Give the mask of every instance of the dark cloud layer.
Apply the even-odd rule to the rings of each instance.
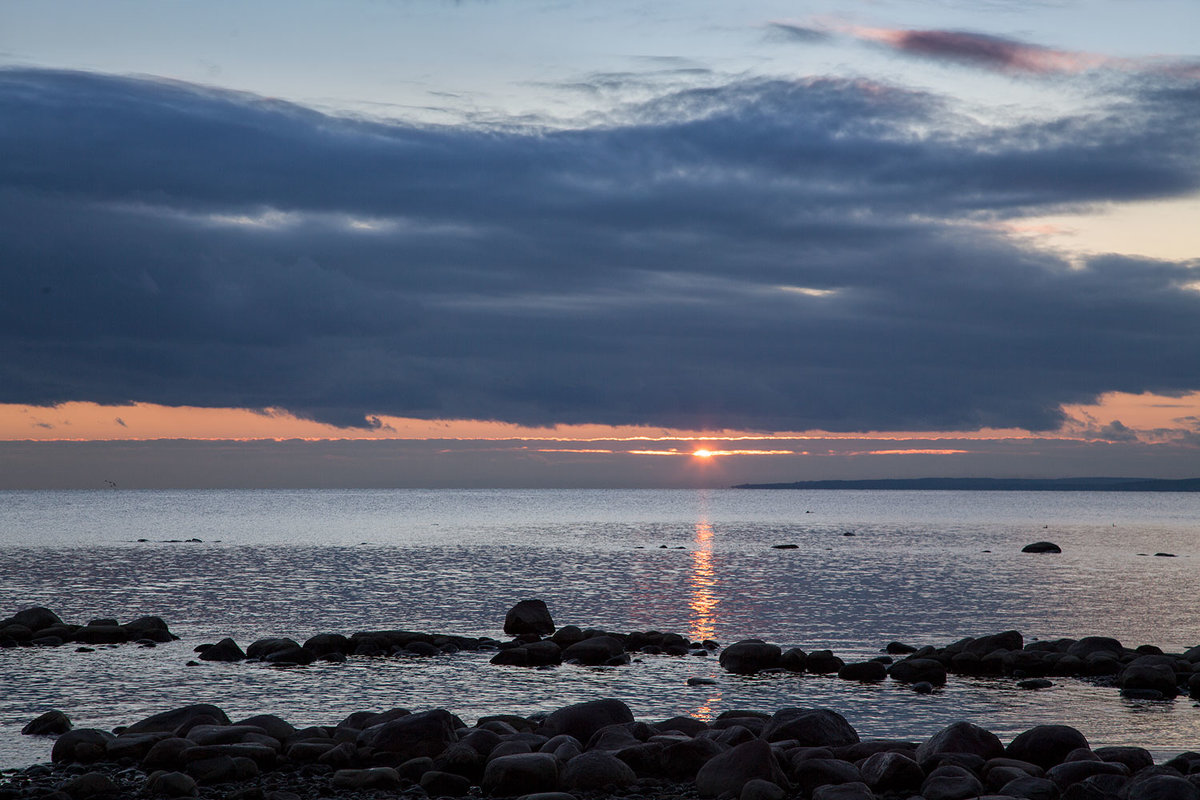
[[[1004,129],[985,128],[957,116],[938,98],[884,85],[835,80],[751,81],[669,94],[600,124],[571,130],[485,127],[424,127],[330,116],[262,98],[167,82],[49,71],[0,71],[0,402],[47,404],[71,400],[281,408],[341,425],[365,425],[371,414],[502,419],[525,423],[587,422],[835,430],[1056,426],[1061,403],[1085,401],[1104,391],[1178,391],[1200,388],[1200,294],[1184,287],[1198,276],[1188,265],[1107,256],[1075,270],[1058,257],[1006,239],[985,222],[1068,204],[1171,196],[1200,189],[1200,97],[1184,89],[1152,85],[1114,100],[1109,111]]]

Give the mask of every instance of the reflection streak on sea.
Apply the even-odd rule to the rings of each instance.
[[[692,593],[689,606],[693,612],[689,634],[693,640],[703,640],[716,638],[717,610],[719,602],[718,581],[713,558],[713,544],[714,532],[711,524],[706,519],[696,522],[691,574]],[[716,705],[721,701],[721,695],[717,690],[696,709],[696,716],[701,719],[710,718]]]

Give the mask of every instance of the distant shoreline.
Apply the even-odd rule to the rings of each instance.
[[[877,490],[945,490],[968,491],[1070,491],[1137,492],[1200,492],[1200,478],[1177,479],[1122,478],[1090,477],[1085,478],[1030,479],[964,478],[875,479],[853,480],[825,480],[770,483],[741,484],[730,487],[736,489]]]

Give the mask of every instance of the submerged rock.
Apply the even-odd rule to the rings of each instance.
[[[1046,541],[1040,541],[1029,544],[1022,548],[1022,553],[1048,553],[1053,554],[1062,552],[1061,547],[1054,543]]]

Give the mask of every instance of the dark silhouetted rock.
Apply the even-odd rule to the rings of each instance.
[[[791,773],[797,787],[806,795],[810,796],[821,786],[860,782],[864,780],[860,771],[855,765],[845,761],[833,758],[806,757],[807,753],[794,755],[791,765]]]
[[[570,735],[580,742],[587,742],[598,731],[605,726],[635,721],[633,715],[627,705],[617,699],[602,699],[572,705],[556,710],[546,717],[539,732],[548,738],[562,734]]]
[[[867,662],[849,663],[838,670],[838,677],[842,679],[864,682],[877,682],[885,680],[888,674],[886,665],[877,661],[869,661]]]
[[[753,779],[744,784],[738,800],[784,800],[786,793],[784,789],[775,783],[761,779]]]
[[[1060,763],[1047,770],[1046,777],[1057,785],[1061,791],[1074,784],[1093,776],[1104,775],[1116,775],[1125,777],[1129,775],[1129,770],[1125,765],[1113,762],[1095,761],[1074,761]]]
[[[173,798],[198,796],[199,792],[197,783],[194,778],[182,772],[159,770],[150,774],[143,786],[143,793],[152,797],[166,797]]]
[[[1094,749],[1095,753],[1101,760],[1124,764],[1130,769],[1131,773],[1136,773],[1147,767],[1153,766],[1154,762],[1152,754],[1146,748],[1129,746],[1110,746]]]
[[[860,741],[859,735],[849,723],[837,712],[826,709],[783,708],[776,712],[765,726],[762,736],[769,742],[793,740],[800,746],[834,747],[853,744]]]
[[[26,627],[29,631],[34,632],[49,628],[55,625],[62,625],[63,621],[52,611],[44,607],[33,607],[18,612],[0,624],[0,628],[10,625],[18,625]]]
[[[211,719],[219,724],[227,725],[231,722],[223,710],[214,705],[201,703],[190,705],[153,715],[137,722],[127,727],[124,733],[141,733],[157,731],[173,732],[194,721],[201,718]]]
[[[700,768],[695,779],[696,788],[701,797],[716,797],[727,792],[739,794],[747,782],[754,779],[762,779],[781,786],[788,786],[787,778],[778,764],[769,744],[759,739],[754,739],[731,749],[712,758]]]
[[[1146,655],[1137,658],[1122,669],[1118,677],[1118,683],[1123,694],[1148,691],[1157,692],[1168,699],[1178,695],[1178,683],[1175,671],[1167,656]]]
[[[1200,800],[1200,787],[1184,778],[1167,775],[1153,775],[1143,779],[1136,777],[1125,786],[1121,794],[1122,800]]]
[[[715,756],[728,749],[720,743],[708,738],[695,738],[668,744],[662,751],[661,761],[664,774],[667,778],[678,781],[692,781],[701,767]]]
[[[370,747],[377,751],[397,754],[401,761],[421,756],[436,757],[457,739],[455,731],[461,724],[453,715],[441,708],[430,711],[403,715],[391,720],[370,726],[362,730],[357,739],[358,744]]]
[[[50,710],[39,716],[24,726],[21,733],[25,735],[48,736],[53,736],[65,733],[71,729],[72,725],[66,714],[58,710]]]
[[[504,756],[489,760],[482,781],[482,787],[485,793],[496,796],[510,796],[555,791],[558,787],[558,762],[554,756],[546,753],[531,753]]]
[[[597,635],[585,639],[561,650],[561,658],[563,662],[574,661],[587,666],[599,666],[608,664],[616,659],[623,659],[625,651],[623,642],[614,637],[605,635]]]
[[[888,670],[888,674],[896,681],[912,684],[927,683],[933,686],[940,686],[945,684],[947,677],[947,671],[944,665],[934,659],[920,658],[909,658],[894,663]]]
[[[73,729],[60,735],[52,748],[51,759],[54,763],[90,763],[101,760],[105,756],[107,742],[116,737],[107,731],[95,729]]]
[[[335,771],[330,780],[330,786],[335,789],[346,790],[391,790],[398,789],[404,784],[399,774],[394,768],[383,766],[364,769],[343,769]]]
[[[928,760],[944,754],[958,754],[962,753],[976,755],[986,760],[1005,755],[1004,747],[994,734],[976,725],[963,721],[959,721],[951,724],[932,736],[918,747],[915,760],[922,764]]]
[[[231,637],[227,637],[204,649],[199,656],[199,660],[203,661],[224,662],[236,662],[246,659],[246,654]]]
[[[539,599],[527,599],[519,602],[506,613],[503,629],[505,633],[510,635],[535,634],[540,636],[554,634],[555,626],[545,602]]]
[[[814,674],[829,674],[836,673],[845,666],[845,662],[828,649],[811,651],[805,659],[805,671]]]
[[[1064,761],[1069,753],[1078,748],[1088,748],[1088,742],[1081,732],[1072,727],[1064,725],[1041,725],[1030,729],[1016,736],[1005,750],[1005,755],[1010,758],[1029,762],[1047,770]]]
[[[1044,778],[1026,775],[1014,779],[1004,784],[997,793],[1001,795],[1023,798],[1030,800],[1058,800],[1060,792],[1057,786],[1051,781]]]
[[[719,663],[722,668],[736,674],[754,674],[763,670],[780,667],[782,652],[778,646],[754,639],[737,642],[725,648],[720,654]]]
[[[782,668],[792,672],[804,672],[807,655],[802,649],[798,648],[790,648],[782,653],[780,660],[780,665]]]
[[[420,776],[419,783],[430,797],[463,797],[470,793],[471,781],[464,776],[434,770],[430,770]]]
[[[1022,548],[1022,553],[1062,553],[1061,547],[1051,542],[1045,541],[1040,541],[1029,544]]]
[[[1104,653],[1118,658],[1125,650],[1118,640],[1110,637],[1090,636],[1080,639],[1068,647],[1067,653],[1086,660],[1089,656],[1098,653]]]
[[[925,773],[914,759],[897,752],[881,752],[868,757],[859,767],[863,780],[873,791],[891,794],[900,794],[906,796],[917,793],[925,778]]]
[[[340,654],[347,655],[352,652],[352,646],[349,638],[341,634],[333,633],[321,633],[308,638],[301,647],[318,659],[327,657],[332,654]]]
[[[568,762],[561,773],[561,787],[569,791],[593,791],[604,790],[610,787],[624,787],[636,782],[636,774],[630,766],[611,753],[600,751],[589,751],[575,757]]]
[[[812,800],[874,800],[875,795],[864,782],[850,782],[841,784],[821,786],[812,793]]]
[[[114,782],[110,776],[102,772],[90,772],[70,779],[62,785],[61,790],[75,800],[86,800],[97,797],[112,797],[120,794],[120,787]]]
[[[973,773],[961,767],[948,765],[939,767],[931,772],[921,785],[920,794],[926,800],[964,800],[982,795],[984,786]]]

